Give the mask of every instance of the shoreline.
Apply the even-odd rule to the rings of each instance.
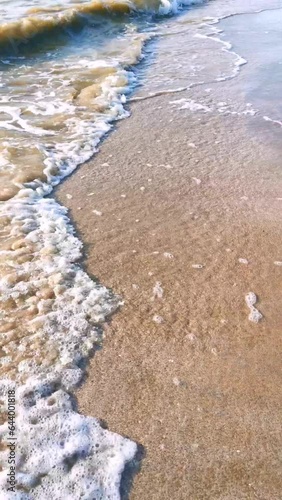
[[[128,437],[143,447],[144,453],[140,471],[135,477],[130,492],[130,499],[219,499],[258,498],[269,500],[279,500],[281,482],[279,477],[281,433],[279,414],[281,398],[277,389],[280,385],[281,313],[282,300],[278,292],[281,287],[281,206],[282,190],[280,132],[274,124],[264,123],[259,116],[248,114],[240,86],[244,75],[240,75],[235,80],[208,85],[211,89],[207,94],[204,87],[191,89],[176,96],[166,95],[130,103],[131,117],[117,124],[94,158],[82,166],[56,190],[56,198],[70,209],[70,215],[85,249],[85,270],[123,298],[125,304],[105,329],[103,347],[90,361],[87,380],[77,392],[79,412],[104,420],[110,430]],[[250,322],[246,297],[252,291],[256,296],[256,307],[264,318],[257,323]],[[238,110],[234,112],[233,97],[238,99]],[[227,111],[221,112],[223,94]],[[207,107],[195,109],[195,103]]]

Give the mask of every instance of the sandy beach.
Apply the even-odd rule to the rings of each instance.
[[[243,112],[249,109],[241,88],[249,73],[243,73],[230,82],[220,82],[172,95],[166,94],[130,104],[131,117],[119,123],[93,159],[82,167],[57,190],[57,199],[68,207],[77,231],[85,246],[85,264],[88,274],[96,277],[122,297],[124,305],[107,326],[102,349],[91,360],[86,381],[77,394],[80,412],[102,419],[109,429],[128,437],[140,445],[140,470],[122,492],[124,499],[252,499],[275,500],[281,498],[281,324],[282,246],[281,223],[282,186],[280,128],[253,113]],[[254,292],[257,301],[254,305],[262,316],[259,322],[250,321],[251,308],[246,304],[246,295]],[[235,94],[238,99],[237,113],[219,112],[225,104],[231,111]],[[191,100],[211,109],[191,111]]]

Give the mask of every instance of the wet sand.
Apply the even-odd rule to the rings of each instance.
[[[173,96],[165,95],[130,104],[132,117],[121,122],[102,145],[99,154],[81,168],[57,190],[57,199],[70,208],[70,215],[85,246],[86,270],[124,299],[124,305],[107,327],[103,347],[91,360],[86,381],[77,394],[80,412],[103,419],[111,430],[129,437],[143,447],[141,470],[135,477],[129,496],[131,500],[156,499],[250,499],[277,500],[281,498],[281,387],[282,263],[282,212],[281,129],[254,116],[184,110],[170,101],[189,98],[202,103],[208,102],[205,87]],[[256,306],[264,317],[258,324],[249,321],[245,295],[253,291],[258,299]],[[209,102],[223,99],[222,94],[236,92],[237,82],[213,85]]]

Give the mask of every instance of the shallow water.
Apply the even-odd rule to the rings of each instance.
[[[244,83],[242,87],[247,100],[251,100],[254,103],[255,107],[259,107],[261,113],[272,118],[274,120],[281,120],[282,112],[282,105],[279,97],[282,80],[282,57],[281,53],[282,35],[281,31],[282,13],[282,9],[275,9],[248,16],[238,16],[224,20],[220,23],[223,31],[228,30],[229,35],[232,39],[234,49],[240,53],[243,52],[250,63],[250,69],[248,78]],[[251,36],[255,43],[247,43]]]

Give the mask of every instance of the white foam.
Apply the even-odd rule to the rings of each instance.
[[[192,178],[198,186],[199,185],[200,185],[202,181],[198,178],[194,177],[192,177]]]
[[[153,321],[158,324],[160,324],[164,322],[164,320],[162,316],[158,315],[154,315],[153,317]]]
[[[257,297],[255,293],[254,292],[250,292],[245,296],[245,300],[247,305],[250,310],[250,313],[248,317],[249,321],[256,323],[258,323],[262,318],[263,320],[263,316],[258,310],[255,306],[255,305],[257,301]]]
[[[184,4],[186,6],[199,5],[205,2],[203,1],[205,0],[161,0],[161,5],[159,8],[159,13],[163,15],[167,14],[171,12],[173,13],[177,13],[181,8]]]
[[[251,307],[255,305],[257,301],[257,298],[254,292],[249,292],[246,296],[245,298],[246,302],[246,304],[249,306],[247,307]]]
[[[0,129],[12,130],[20,132],[25,131],[29,132],[34,135],[39,136],[44,136],[55,135],[55,133],[51,131],[47,131],[41,128],[30,125],[28,121],[21,118],[21,111],[18,107],[14,107],[10,106],[0,106],[0,112],[11,116],[10,120],[0,120]]]
[[[263,116],[263,119],[268,122],[271,122],[278,125],[282,127],[282,121],[276,120],[271,118],[267,116]]]
[[[17,489],[18,493],[3,496],[7,476],[5,470],[0,473],[0,480],[1,498],[36,499],[46,499],[51,497],[55,500],[81,498],[85,499],[102,498],[119,499],[119,483],[125,461],[130,460],[136,451],[136,447],[132,442],[102,428],[96,419],[80,415],[75,411],[73,402],[67,392],[56,386],[61,385],[61,378],[54,376],[50,376],[43,381],[31,379],[18,389],[16,394],[17,416],[17,451],[16,458],[18,470],[17,477],[17,488],[27,488],[29,493],[25,494],[22,489]],[[6,399],[7,388],[11,386],[10,382],[2,381],[0,385],[1,398]],[[0,432],[3,441],[8,430],[2,428]]]
[[[154,287],[153,289],[153,293],[152,300],[156,299],[162,299],[164,291],[161,285],[161,282],[157,281],[159,282],[156,282]]]
[[[238,259],[239,263],[246,265],[250,262],[246,259],[244,258],[240,258]]]
[[[182,98],[183,99],[173,100],[175,101],[170,101],[170,104],[174,104],[175,105],[179,104],[180,106],[177,108],[180,110],[188,109],[193,112],[200,111],[207,112],[211,112],[211,109],[207,106],[200,103],[197,103],[195,100]]]
[[[164,252],[164,254],[163,254],[165,258],[172,259],[174,258],[173,254],[169,252]]]

